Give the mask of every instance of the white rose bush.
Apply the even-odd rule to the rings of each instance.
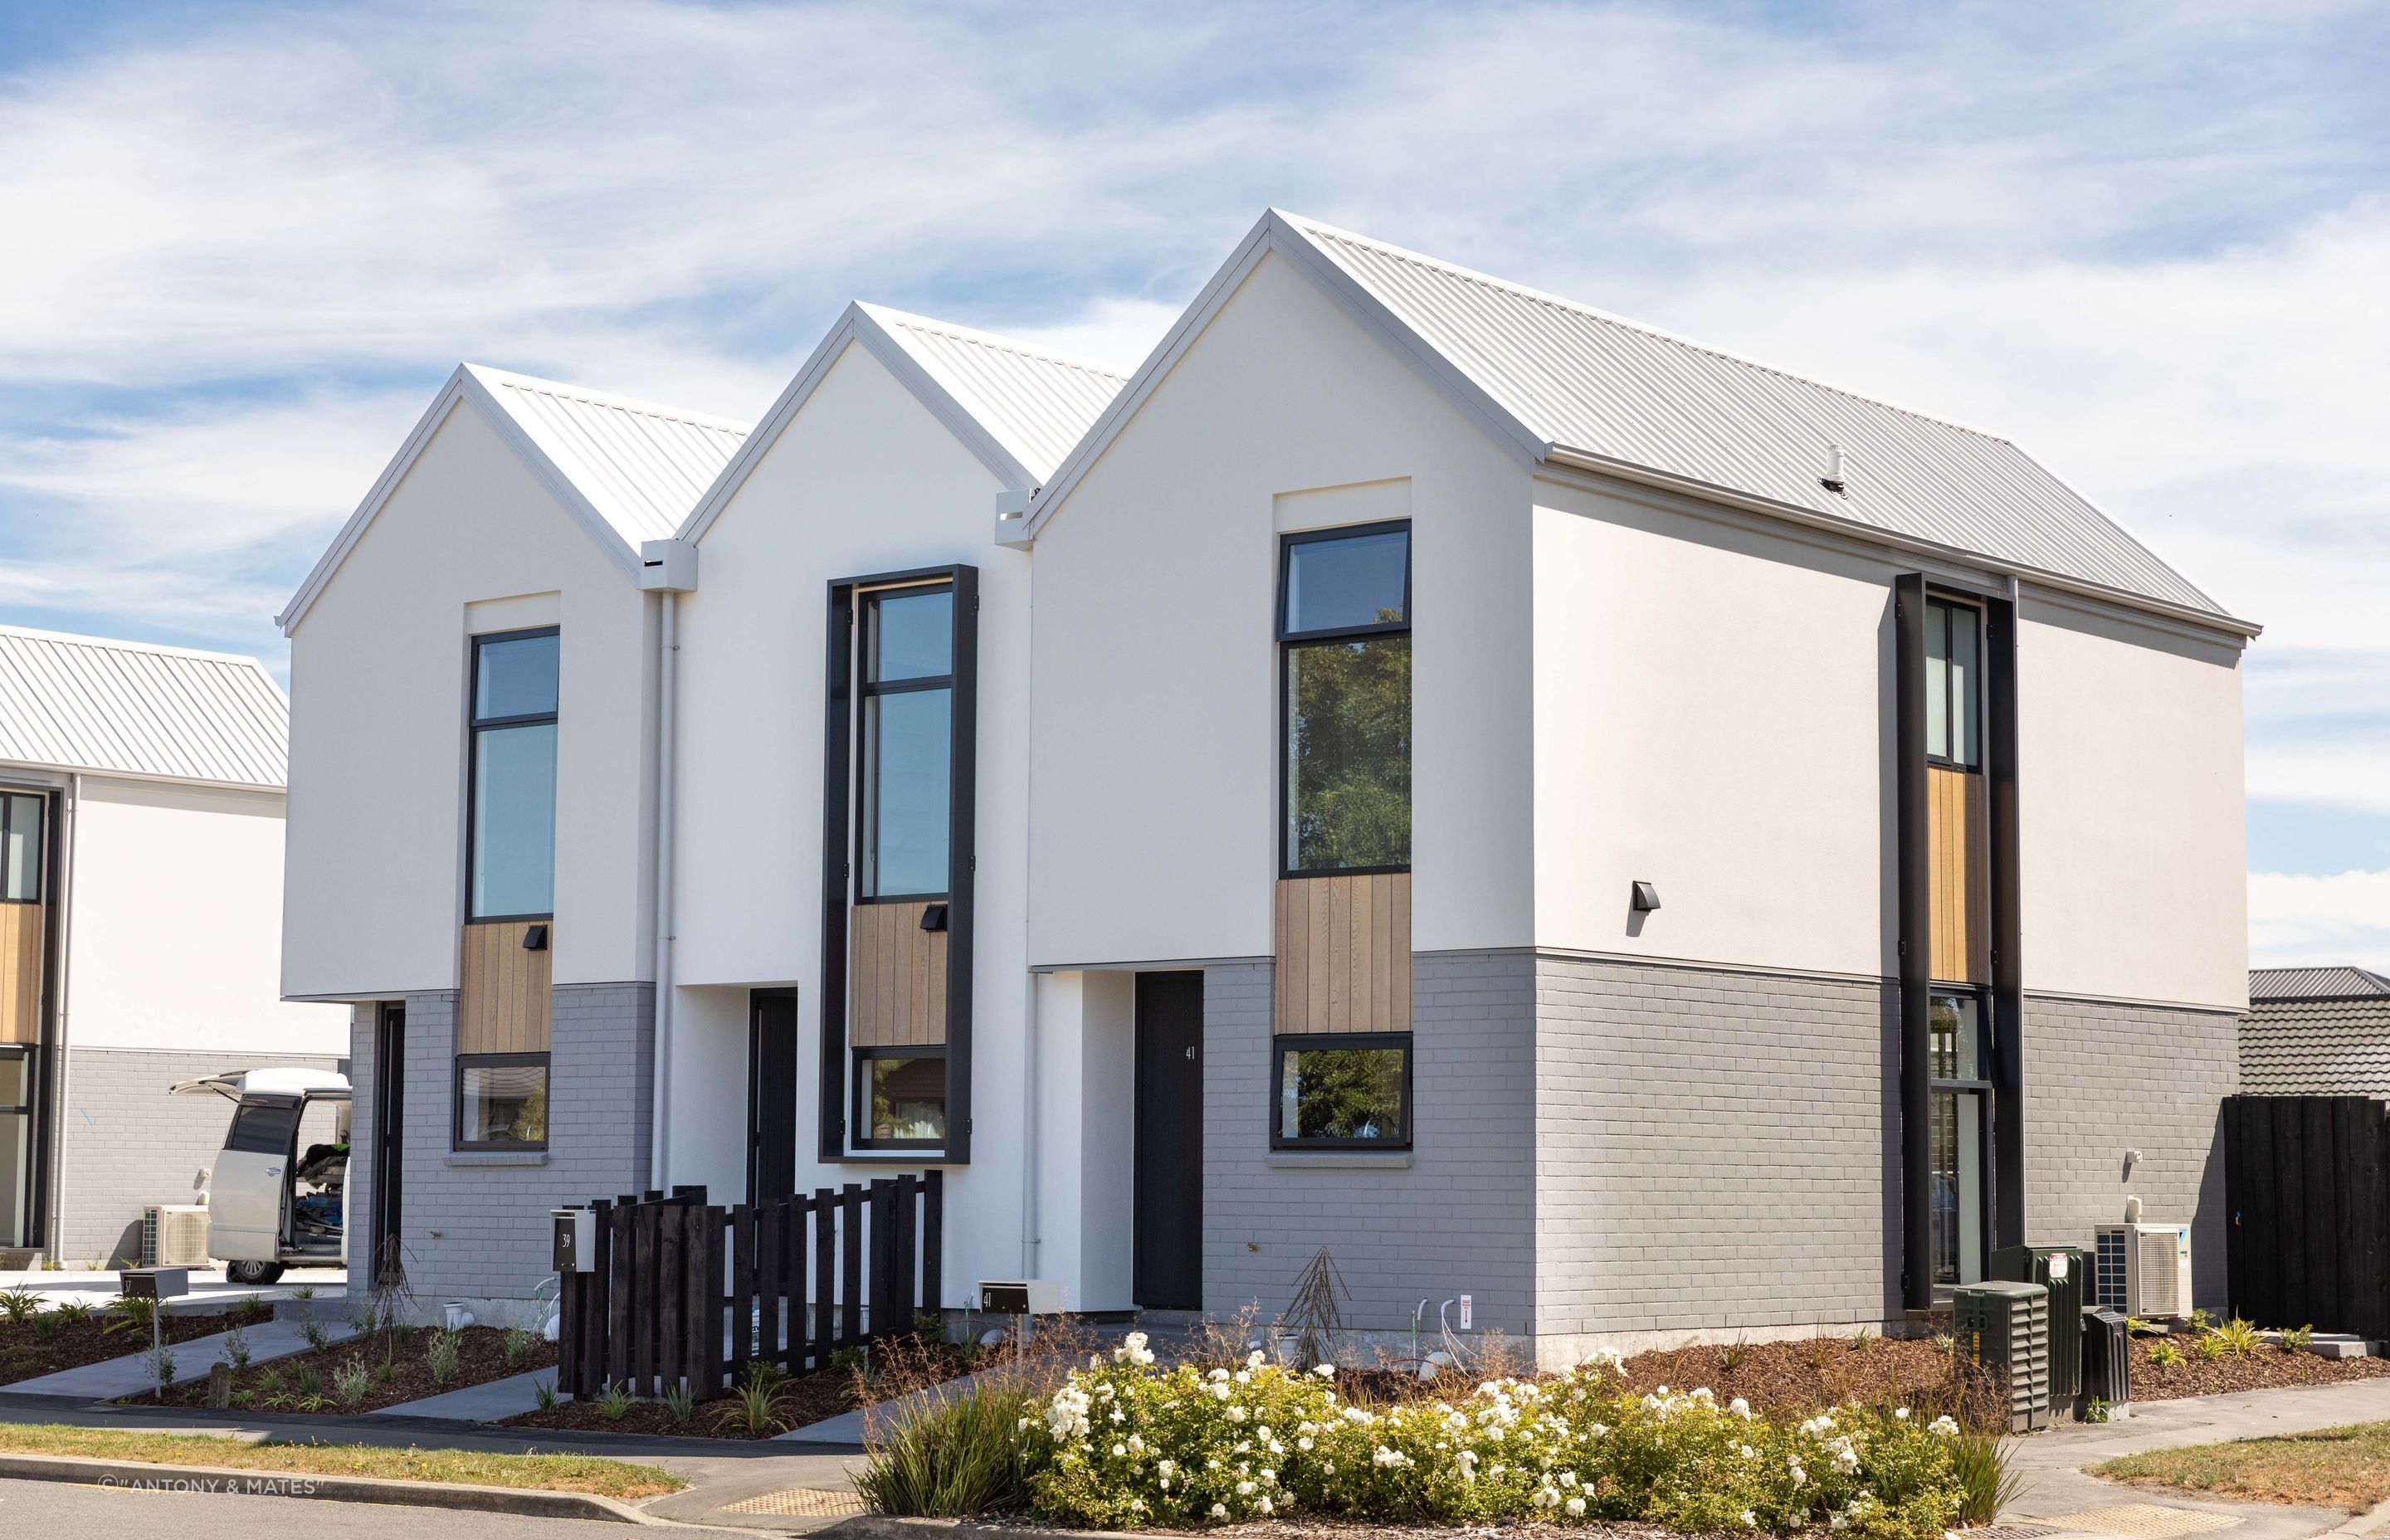
[[[1071,1528],[1192,1528],[1287,1516],[1455,1524],[1532,1519],[1556,1523],[1640,1521],[1689,1534],[1799,1531],[1818,1526],[1867,1540],[1941,1540],[1962,1508],[1956,1422],[1846,1405],[1788,1426],[1754,1414],[1740,1399],[1721,1405],[1707,1390],[1630,1391],[1609,1358],[1547,1379],[1489,1380],[1464,1393],[1387,1405],[1357,1405],[1340,1393],[1331,1368],[1302,1373],[1266,1363],[1257,1352],[1238,1368],[1157,1367],[1139,1333],[1105,1362],[1099,1355],[1049,1396],[1027,1402],[1016,1432],[1032,1513]]]

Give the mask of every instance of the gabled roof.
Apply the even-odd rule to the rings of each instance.
[[[53,770],[130,776],[141,778],[280,789],[286,785],[289,702],[261,663],[254,658],[0,626],[0,762]]]
[[[739,423],[474,365],[460,365],[276,621],[287,634],[294,629],[452,409],[470,404],[562,502],[569,512],[633,583],[640,572],[639,545],[644,540],[669,537],[700,494],[737,451],[750,430]]]
[[[2007,440],[1774,369],[1578,304],[1273,209],[1266,213],[1036,499],[1020,539],[1029,541],[1263,254],[1281,254],[1524,464],[1552,462],[1713,497],[1886,542],[1989,562],[2000,570],[2254,635],[2066,484]],[[1821,485],[1830,444],[1843,453],[1844,492]]]
[[[1123,387],[1125,377],[1102,365],[970,328],[860,302],[851,303],[680,527],[681,538],[700,538],[851,342],[861,345],[895,376],[1009,490],[1026,491],[1046,480]]]
[[[2249,994],[2253,1005],[2269,1002],[2376,999],[2390,1000],[2390,978],[2353,966],[2315,967],[2252,969],[2249,976]]]

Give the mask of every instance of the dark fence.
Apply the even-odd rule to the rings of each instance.
[[[2390,1338],[2390,1104],[2361,1097],[2274,1097],[2243,1095],[2224,1098],[2223,1112],[2226,1155],[2229,1286],[2233,1312],[2266,1327],[2312,1325],[2321,1331],[2355,1333],[2373,1341]]]
[[[941,1298],[942,1174],[935,1170],[752,1205],[708,1206],[702,1187],[594,1202],[594,1270],[561,1277],[559,1388],[580,1398],[597,1395],[614,1383],[646,1398],[686,1383],[700,1401],[726,1394],[759,1358],[790,1374],[829,1367],[832,1354],[911,1330],[917,1311]]]

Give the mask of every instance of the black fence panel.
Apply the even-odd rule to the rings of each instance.
[[[2226,1154],[2229,1290],[2234,1313],[2268,1328],[2312,1325],[2320,1331],[2351,1333],[2376,1341],[2390,1339],[2390,1103],[2365,1097],[2243,1096],[2226,1097],[2223,1111]]]

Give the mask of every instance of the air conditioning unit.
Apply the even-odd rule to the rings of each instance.
[[[2123,1223],[2096,1226],[2093,1305],[2143,1318],[2186,1318],[2192,1309],[2191,1229],[2189,1225]]]
[[[205,1266],[209,1259],[206,1251],[209,1226],[209,1209],[200,1205],[155,1205],[145,1208],[142,1227],[142,1262],[144,1266]]]

